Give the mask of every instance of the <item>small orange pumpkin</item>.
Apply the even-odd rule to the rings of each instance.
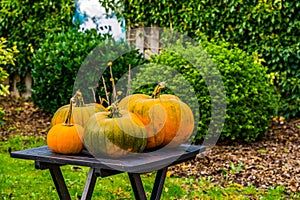
[[[104,106],[98,103],[84,104],[84,101],[81,92],[78,90],[74,96],[75,97],[72,97],[75,103],[75,106],[73,106],[72,117],[71,115],[70,123],[80,124],[78,125],[84,126],[85,122],[89,119],[90,116],[97,112],[102,112],[106,110]],[[69,106],[71,105],[65,105],[61,107],[54,113],[54,114],[51,121],[51,126],[64,122],[68,114]]]
[[[194,118],[193,113],[189,106],[180,100],[177,96],[168,94],[169,95],[160,95],[161,90],[164,86],[163,82],[156,86],[155,90],[151,96],[140,94],[135,94],[128,96],[121,100],[119,105],[121,109],[126,109],[131,112],[137,115],[144,124],[146,128],[147,132],[147,144],[146,149],[164,146],[168,144],[171,148],[179,145],[183,143],[190,138],[194,128]]]
[[[83,147],[83,143],[82,141],[84,130],[82,126],[77,124],[71,124],[70,121],[72,113],[72,99],[71,99],[67,117],[64,123],[60,123],[55,125],[51,127],[47,135],[47,144],[50,149],[51,150],[56,153],[67,154],[76,154],[82,151]]]

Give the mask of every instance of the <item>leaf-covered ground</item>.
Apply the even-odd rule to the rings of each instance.
[[[278,122],[273,122],[272,128],[270,130],[261,141],[246,144],[236,143],[228,145],[229,144],[221,144],[217,145],[208,153],[202,158],[173,167],[172,170],[175,176],[181,176],[192,175],[196,177],[204,176],[209,177],[216,184],[220,184],[225,186],[229,184],[239,184],[242,186],[254,186],[258,188],[272,188],[278,186],[282,186],[292,193],[300,191],[300,123],[300,119],[292,122],[285,122],[281,124]]]
[[[243,186],[251,185],[260,188],[272,188],[278,186],[284,186],[288,192],[300,192],[300,120],[296,120],[289,122],[273,120],[270,130],[260,141],[251,143],[242,143],[220,144],[217,145],[203,157],[170,168],[170,175],[179,177],[192,176],[196,178],[201,177],[205,177],[217,185],[227,186],[233,184]],[[4,125],[0,127],[0,140],[6,140],[12,135],[36,136],[45,137],[50,127],[50,123],[52,115],[44,112],[34,106],[32,102],[13,99],[8,97],[0,97],[0,105],[4,110],[6,114]]]

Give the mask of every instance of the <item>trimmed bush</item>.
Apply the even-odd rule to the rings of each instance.
[[[40,49],[36,51],[33,62],[34,68],[32,71],[32,76],[34,82],[32,92],[32,98],[35,104],[46,111],[53,113],[57,108],[65,104],[68,104],[69,100],[72,96],[74,83],[77,72],[84,59],[93,48],[103,39],[94,32],[81,33],[69,28],[66,32],[62,32],[54,34],[47,34],[45,40]]]
[[[200,46],[196,47],[189,45],[184,48],[181,44],[169,49],[164,49],[161,55],[152,56],[151,63],[156,64],[149,67],[142,68],[133,81],[133,85],[147,84],[152,78],[148,75],[156,72],[157,76],[156,79],[163,81],[168,77],[167,86],[169,91],[175,91],[180,98],[189,105],[190,99],[195,94],[198,100],[200,117],[196,136],[193,142],[198,143],[204,139],[211,121],[211,102],[218,103],[218,98],[214,100],[210,98],[209,89],[203,77],[204,74],[211,74],[215,73],[211,67],[212,63],[208,61],[206,53],[209,55],[219,71],[222,77],[226,93],[226,117],[221,136],[221,140],[235,140],[254,141],[264,134],[268,129],[269,121],[274,114],[277,100],[278,97],[274,94],[274,88],[270,83],[267,72],[267,68],[258,63],[253,56],[248,56],[247,53],[236,47],[231,48],[229,43],[223,42],[216,44],[205,41],[203,41]],[[135,92],[141,92],[150,94],[153,88],[141,87]],[[183,81],[188,81],[192,88],[178,88]],[[195,68],[191,63],[195,63],[201,67],[200,71]],[[171,69],[164,69],[165,65]],[[178,74],[175,73],[171,70],[176,70]]]
[[[108,91],[112,91],[111,86],[109,70],[105,70],[108,62],[112,62],[114,76],[116,80],[128,71],[129,64],[133,67],[144,61],[136,49],[131,49],[123,42],[114,42],[109,36],[105,37],[99,35],[93,30],[84,33],[71,29],[67,31],[55,34],[48,34],[45,41],[37,51],[34,57],[34,69],[32,75],[34,80],[32,97],[35,104],[46,111],[53,113],[58,108],[63,105],[68,104],[70,98],[75,90],[81,89],[86,102],[93,102],[95,98],[99,103],[99,96],[105,98],[101,76],[102,72],[105,77]],[[91,92],[93,87],[96,96]],[[118,55],[123,52],[127,53],[124,55]],[[77,75],[82,78],[75,79]]]

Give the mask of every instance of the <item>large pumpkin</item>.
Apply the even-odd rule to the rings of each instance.
[[[120,109],[126,109],[131,112],[137,115],[145,125],[147,132],[147,144],[146,149],[164,146],[168,144],[171,148],[179,145],[185,142],[191,135],[193,131],[194,127],[194,117],[190,107],[180,100],[177,96],[168,94],[169,95],[160,95],[160,91],[164,86],[161,82],[155,89],[152,96],[137,94],[130,95],[121,100],[119,105]]]
[[[67,154],[76,154],[82,151],[83,147],[83,144],[82,139],[84,131],[82,126],[77,124],[72,124],[71,125],[70,120],[72,113],[72,101],[70,101],[70,105],[68,110],[68,114],[66,118],[64,123],[57,124],[51,127],[47,135],[47,144],[50,149],[54,152],[56,153]]]
[[[83,138],[84,144],[88,151],[93,155],[97,157],[105,156],[118,157],[129,154],[129,152],[135,153],[142,152],[145,147],[147,142],[146,135],[146,130],[143,124],[136,115],[128,112],[111,109],[115,111],[105,112],[99,112],[94,114],[86,123],[84,129],[84,136]]]
[[[72,98],[75,104],[73,107],[72,115],[70,121],[70,123],[80,124],[78,125],[84,126],[85,122],[89,119],[90,116],[97,112],[101,112],[105,111],[105,107],[102,105],[97,103],[85,104],[84,103],[82,95],[80,91],[77,91],[73,98]],[[55,112],[52,118],[51,122],[51,126],[62,123],[66,118],[68,113],[69,105],[69,104],[61,107]]]

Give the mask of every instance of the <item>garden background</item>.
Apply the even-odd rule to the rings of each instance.
[[[258,198],[264,195],[277,195],[281,198],[292,198],[298,195],[300,178],[299,147],[300,89],[300,25],[300,3],[296,1],[270,1],[266,0],[252,1],[233,1],[227,0],[216,2],[207,0],[197,1],[151,1],[147,3],[137,0],[123,1],[122,10],[110,1],[104,1],[103,6],[118,11],[119,17],[125,18],[127,28],[158,26],[167,28],[188,35],[201,45],[202,49],[188,49],[189,53],[197,52],[201,54],[203,50],[209,53],[221,73],[226,91],[226,119],[219,144],[203,159],[177,166],[171,170],[169,175],[174,178],[184,176],[182,172],[189,172],[186,178],[175,179],[187,187],[191,196],[211,195],[209,191],[222,197],[233,197]],[[78,69],[86,56],[96,45],[103,45],[105,38],[94,31],[77,32],[78,25],[71,23],[75,10],[74,1],[41,1],[35,2],[14,0],[0,2],[0,85],[1,105],[0,110],[1,148],[3,163],[14,163],[18,166],[25,164],[27,171],[34,166],[18,161],[11,161],[7,152],[9,148],[14,150],[42,144],[50,125],[50,119],[56,109],[67,103],[72,93],[74,80]],[[194,143],[201,143],[210,120],[209,94],[200,76],[192,69],[184,67],[189,64],[167,50],[149,60],[143,58],[138,50],[134,50],[114,62],[116,78],[126,72],[129,64],[133,67],[149,62],[160,64],[167,64],[185,75],[196,89],[201,115]],[[0,195],[6,198],[10,198],[22,195],[12,181],[21,182],[25,180],[11,174],[5,166],[1,166],[0,182],[2,190]],[[12,96],[18,96],[17,91],[25,97],[31,94],[31,98],[13,98],[6,93],[10,92]],[[171,197],[184,199],[185,192],[173,195],[169,190]],[[25,81],[33,80],[30,92],[26,86]],[[36,191],[26,194],[32,197]],[[112,186],[116,194],[119,189]],[[198,188],[201,183],[205,189]],[[28,174],[37,173],[29,170]],[[98,94],[102,95],[100,86]],[[196,184],[190,182],[197,180]]]

